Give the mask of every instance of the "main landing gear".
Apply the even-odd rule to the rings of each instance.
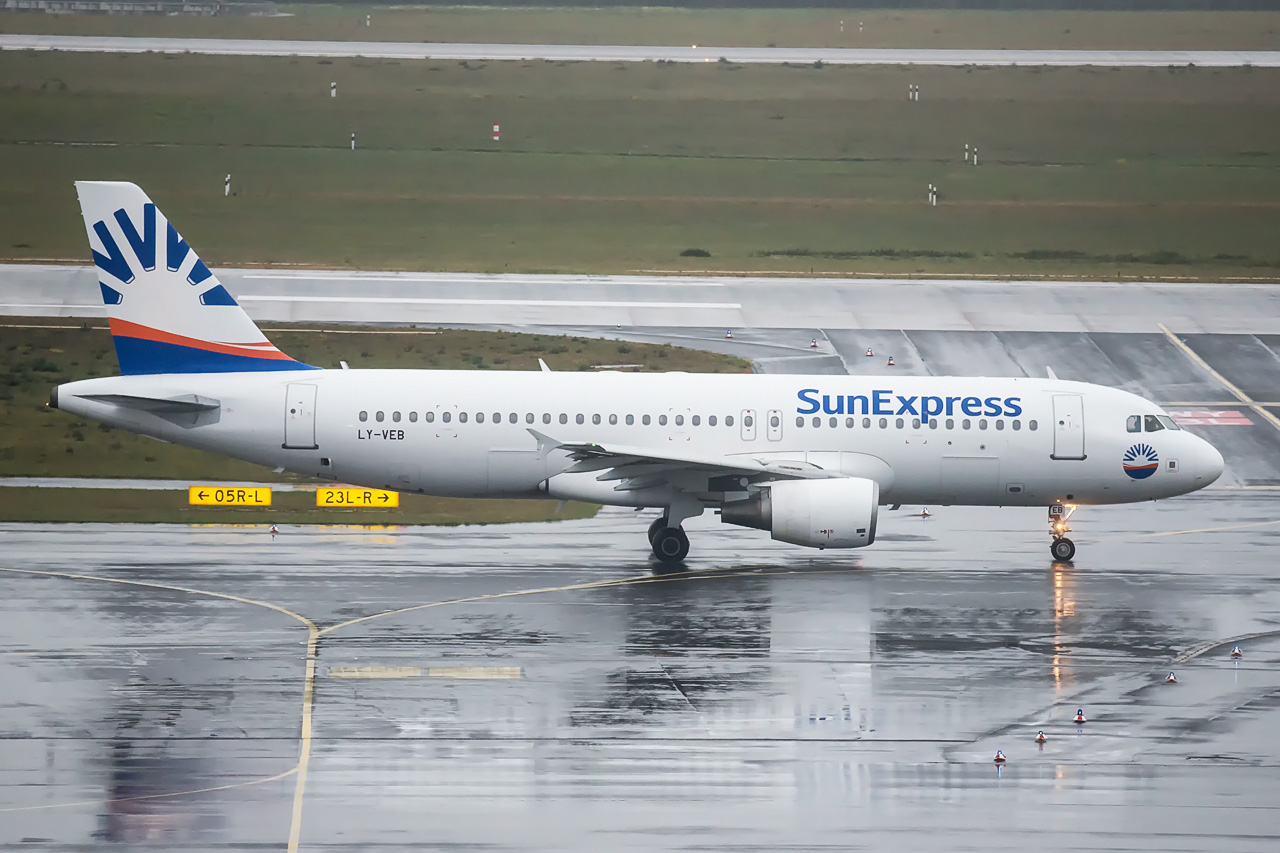
[[[1065,534],[1072,531],[1067,522],[1077,508],[1056,504],[1050,506],[1048,518],[1051,529],[1052,542],[1050,548],[1054,560],[1060,562],[1071,562],[1076,554],[1076,546]]]
[[[648,536],[655,557],[662,562],[675,563],[683,561],[688,555],[690,544],[687,536],[680,526],[670,527],[667,515],[655,520],[649,527]]]

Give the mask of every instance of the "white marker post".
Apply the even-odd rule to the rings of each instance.
[[[356,134],[353,132],[351,135],[351,150],[354,151],[356,146]]]
[[[366,15],[366,27],[372,26],[371,25],[371,15]]]
[[[498,122],[494,122],[492,132],[492,138],[494,142],[500,141],[500,126]]]
[[[331,82],[331,98],[336,98],[336,82]]]
[[[844,31],[844,23],[841,19],[840,24],[840,32],[843,33]]]
[[[978,149],[976,145],[973,151],[973,158],[972,162],[974,166],[978,165]]]
[[[225,178],[224,191],[224,197],[229,197],[230,192],[231,180],[231,174],[228,173]]]
[[[969,162],[970,152],[969,150],[970,146],[966,142],[965,146],[964,155],[965,162],[967,163]]]
[[[863,31],[863,23],[859,21],[859,33],[861,34]]]

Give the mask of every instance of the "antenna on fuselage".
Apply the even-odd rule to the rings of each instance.
[[[1050,380],[1058,380],[1058,377],[1055,372],[1051,366],[1046,366],[1046,370],[1047,376]]]
[[[538,358],[539,365],[542,372],[552,372],[550,368],[542,358]]]

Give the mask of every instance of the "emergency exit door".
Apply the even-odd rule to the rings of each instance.
[[[1053,395],[1054,423],[1054,447],[1052,458],[1058,460],[1082,460],[1086,458],[1083,410],[1083,398],[1079,395]]]
[[[315,437],[315,408],[317,392],[317,386],[310,384],[289,384],[286,391],[285,420],[285,439],[282,447],[288,449],[318,449]]]

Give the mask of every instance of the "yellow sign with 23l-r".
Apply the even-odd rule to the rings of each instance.
[[[365,507],[382,508],[393,508],[399,506],[399,492],[373,489],[347,488],[317,488],[316,493],[316,506],[336,508],[344,507],[359,508]]]

